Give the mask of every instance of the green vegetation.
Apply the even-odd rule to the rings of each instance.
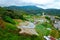
[[[50,20],[50,18],[48,16],[44,17],[48,20]]]
[[[60,17],[56,16],[55,15],[55,19],[56,19],[60,20]]]
[[[41,39],[42,40],[44,40],[44,38],[42,37],[50,35],[51,36],[55,38],[59,38],[60,36],[59,34],[60,32],[57,32],[59,31],[54,28],[54,26],[53,28],[51,24],[47,23],[39,24],[41,23],[37,24],[36,29],[39,34],[39,35]],[[48,28],[50,29],[47,29]]]
[[[20,31],[16,28],[17,27],[11,24],[7,24],[5,29],[4,29],[0,27],[0,39],[3,40],[40,40],[40,38],[39,37],[34,35],[30,36],[29,35],[23,36],[25,35],[21,35],[17,32]]]
[[[26,21],[26,19],[28,19],[29,18],[30,19],[31,17],[29,17],[28,18],[26,17],[24,18],[24,16],[23,15],[28,15],[28,14],[24,14],[24,11],[21,12],[20,13],[17,11],[14,10],[12,11],[12,10],[10,10],[0,7],[0,16],[2,21],[3,20],[4,24],[0,24],[0,38],[1,40],[40,40],[40,38],[38,36],[34,35],[31,36],[30,35],[28,36],[27,34],[25,37],[24,35],[20,35],[19,32],[21,29],[19,29],[17,28],[16,24],[20,23],[12,19],[21,19]],[[3,27],[1,25],[4,25]],[[21,13],[23,13],[21,14]],[[27,18],[25,19],[25,18]],[[17,13],[16,13],[17,12]],[[4,28],[3,28],[4,27]]]
[[[13,19],[18,19],[16,20],[21,19],[23,22],[26,21],[34,22],[34,17],[36,19],[40,19],[41,15],[35,15],[36,13],[34,12],[37,11],[39,14],[43,11],[39,12],[36,10],[34,11],[32,9],[32,12],[30,12],[31,10],[27,12],[28,11],[22,10],[14,10],[16,9],[12,10],[8,8],[9,9],[2,7],[0,7],[0,20],[1,18],[0,23],[0,40],[45,40],[44,37],[45,36],[51,35],[52,37],[59,38],[60,36],[60,31],[56,29],[55,29],[49,17],[47,16],[44,18],[47,19],[49,22],[50,23],[46,22],[42,23],[42,24],[38,22],[36,25],[36,28],[35,28],[37,32],[39,35],[40,36],[32,35],[23,35],[19,34],[19,31],[21,31],[21,29],[18,29],[16,25],[17,25],[21,22],[20,21],[16,21]],[[56,17],[56,19],[60,19],[59,17]],[[35,14],[33,14],[31,13],[35,13]],[[30,8],[29,7],[29,9],[30,9]],[[40,11],[40,10],[39,9],[39,11]],[[55,13],[55,12],[54,11],[54,13]],[[30,13],[32,14],[29,14]],[[2,26],[1,27],[1,25],[2,25]],[[3,29],[3,27],[4,27],[4,28]]]
[[[7,16],[3,16],[3,20],[10,23],[15,24],[15,22],[11,17]]]

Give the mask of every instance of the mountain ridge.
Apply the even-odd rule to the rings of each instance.
[[[14,10],[23,10],[29,13],[38,14],[42,14],[40,13],[45,12],[45,14],[56,15],[60,15],[60,9],[53,9],[55,8],[49,9],[45,9],[34,6],[10,6],[6,7],[6,8]]]

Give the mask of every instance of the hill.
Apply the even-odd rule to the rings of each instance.
[[[47,9],[39,8],[35,6],[10,6],[5,8],[15,10],[21,10],[26,12],[30,14],[42,14],[40,13],[45,12],[45,14],[54,15],[60,15],[60,9],[52,9],[54,8],[50,9]]]
[[[0,39],[3,40],[45,40],[44,37],[45,36],[49,36],[49,35],[54,38],[59,39],[60,37],[60,31],[58,29],[54,28],[53,24],[51,24],[55,21],[50,20],[50,18],[48,16],[44,17],[40,16],[30,15],[31,14],[42,14],[40,13],[45,12],[47,14],[56,15],[55,12],[59,14],[58,12],[60,11],[60,10],[56,9],[51,10],[53,9],[45,9],[39,8],[35,6],[10,6],[8,7],[0,7]],[[24,26],[27,22],[27,24],[26,27],[28,25],[27,21],[28,22],[34,23],[35,20],[38,21],[35,26],[35,28],[36,32],[40,35],[39,36],[35,35],[29,35],[24,33],[20,34],[19,31],[20,33],[21,29],[18,29],[17,26],[19,25],[20,28],[22,26],[18,24],[21,24]],[[41,23],[42,21],[41,22],[37,20],[44,20],[45,22],[45,18],[48,22]],[[32,24],[29,25],[32,27]],[[26,23],[24,23],[25,21]],[[28,13],[28,14],[27,15],[27,13]],[[21,21],[22,21],[22,22],[21,23]],[[23,23],[24,24],[22,24],[22,23]],[[25,30],[25,29],[24,28],[24,30]],[[33,30],[32,29],[32,31],[33,31]],[[28,32],[28,31],[27,30],[27,32]]]
[[[45,9],[46,14],[55,15],[60,15],[60,9]]]
[[[35,14],[42,13],[42,12],[44,9],[36,7],[37,6],[10,6],[5,8],[15,10],[20,10],[21,12],[21,10],[26,12],[30,14]]]

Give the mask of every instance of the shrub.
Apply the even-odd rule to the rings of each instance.
[[[48,20],[50,20],[50,18],[48,16],[44,17]]]
[[[7,16],[3,16],[3,20],[10,23],[15,24],[15,22],[11,17]]]

